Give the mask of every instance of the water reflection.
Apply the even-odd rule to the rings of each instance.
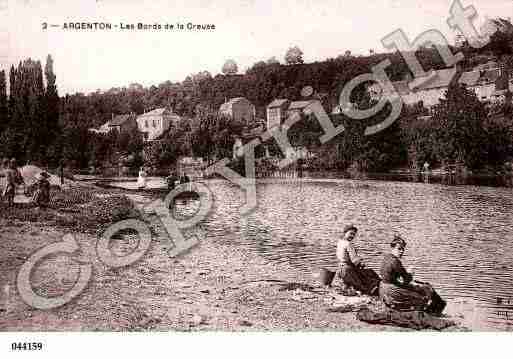
[[[355,244],[373,269],[377,270],[383,253],[388,251],[390,240],[396,232],[407,238],[408,244],[403,263],[414,268],[418,279],[433,283],[443,297],[450,298],[470,298],[486,311],[485,319],[480,319],[482,328],[512,329],[513,306],[497,301],[496,297],[513,298],[513,250],[511,244],[513,237],[513,196],[512,189],[470,186],[446,186],[435,184],[340,179],[336,180],[300,180],[277,183],[262,183],[257,186],[258,208],[249,216],[241,217],[239,213],[243,192],[226,182],[214,182],[209,185],[215,197],[214,209],[206,222],[208,240],[248,247],[273,261],[284,262],[304,272],[315,272],[321,267],[336,267],[335,246],[344,225],[351,222],[360,228]],[[509,310],[508,316],[503,312]]]

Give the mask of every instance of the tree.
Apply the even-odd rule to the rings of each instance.
[[[267,66],[266,62],[262,61],[258,61],[252,66],[251,70],[253,71],[257,71],[263,69]]]
[[[4,135],[0,144],[4,153],[10,157],[16,157],[21,163],[29,156],[39,157],[40,146],[44,144],[40,131],[41,114],[44,113],[44,107],[42,103],[42,99],[44,95],[44,87],[42,77],[42,69],[39,61],[34,61],[29,58],[18,65],[17,69],[11,68],[10,89],[11,93],[10,100],[10,118],[8,131],[4,131]],[[41,158],[33,158],[37,160]]]
[[[487,116],[487,111],[484,104],[481,103],[473,91],[469,90],[462,84],[451,84],[446,92],[445,99],[441,99],[440,103],[434,107],[434,114],[432,120],[437,126],[435,145],[439,157],[442,162],[449,163],[459,162],[472,169],[482,167],[485,159],[486,138],[483,124]]]
[[[198,73],[193,75],[192,76],[192,80],[195,84],[205,80],[211,79],[212,77],[209,71],[202,71]]]
[[[55,151],[50,151],[50,147],[55,145],[54,140],[60,136],[61,132],[59,124],[59,109],[60,101],[56,84],[56,77],[53,68],[53,60],[50,54],[48,55],[46,61],[45,70],[44,70],[46,81],[46,89],[44,99],[45,114],[44,118],[45,122],[43,125],[42,134],[46,142],[47,148],[46,154],[48,155],[51,153],[60,157]],[[61,159],[59,158],[49,158],[51,162],[56,163]]]
[[[0,71],[0,132],[1,134],[6,127],[7,127],[9,119],[8,112],[8,102],[6,84],[6,80],[5,71],[1,70],[3,71]]]
[[[268,65],[273,65],[278,64],[278,65],[280,64],[279,60],[277,60],[275,56],[273,56],[267,60],[266,63]]]
[[[238,71],[238,67],[235,61],[231,59],[228,59],[225,63],[222,68],[222,73],[225,75],[233,75],[237,73]]]
[[[303,53],[302,51],[299,47],[295,46],[288,49],[285,56],[285,62],[290,65],[293,64],[301,64],[304,62],[303,59]]]

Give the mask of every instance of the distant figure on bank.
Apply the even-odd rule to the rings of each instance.
[[[423,166],[424,172],[427,173],[428,173],[430,168],[430,164],[426,161]]]
[[[138,180],[137,182],[138,188],[142,188],[146,187],[146,180],[147,174],[143,166],[140,168]]]
[[[351,288],[364,294],[371,295],[378,295],[380,277],[371,269],[366,269],[361,257],[359,257],[355,248],[353,247],[352,242],[357,233],[357,228],[352,225],[346,225],[343,231],[343,237],[338,241],[337,248],[337,257],[340,262],[340,269],[337,276],[343,281],[344,290],[351,290]]]
[[[17,168],[16,164],[16,160],[13,158],[9,161],[7,170],[3,170],[6,178],[6,185],[3,192],[3,196],[7,201],[10,208],[12,205],[13,207],[17,184],[18,185],[24,184],[23,178]]]
[[[176,185],[176,183],[179,179],[175,172],[176,171],[171,171],[169,176],[166,179],[168,187],[168,191],[169,189],[170,191],[174,189]]]
[[[381,276],[382,280],[380,284],[379,294],[382,301],[388,306],[397,310],[418,310],[427,312],[436,315],[440,315],[445,307],[446,303],[435,291],[429,283],[413,281],[413,272],[405,269],[400,260],[404,253],[406,242],[399,236],[395,236],[391,243],[391,252],[385,255],[381,268]]]
[[[58,172],[60,179],[60,181],[61,187],[64,183],[64,166],[62,158],[59,162]]]
[[[180,178],[180,184],[187,183],[191,182],[190,181],[190,179],[185,172],[183,172],[181,177]]]
[[[47,179],[51,176],[49,174],[43,171],[37,177],[38,181],[36,184],[37,188],[32,198],[32,203],[34,203],[37,207],[45,209],[49,205],[50,199],[50,183]]]
[[[5,172],[9,167],[9,162],[8,158],[3,158],[1,163],[0,164],[2,172],[1,175],[4,176],[5,176]]]

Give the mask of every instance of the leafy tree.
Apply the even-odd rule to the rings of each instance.
[[[257,61],[248,71],[248,73],[255,73],[260,71],[261,70],[265,69],[266,65],[267,66],[266,62],[262,61]]]
[[[304,62],[303,59],[303,53],[302,51],[299,47],[295,46],[288,49],[285,56],[285,62],[290,65],[295,64],[301,64]]]
[[[482,167],[484,163],[486,139],[483,123],[487,116],[487,111],[484,104],[481,103],[473,91],[469,90],[462,84],[452,84],[446,92],[445,97],[434,109],[434,114],[432,120],[437,126],[435,145],[439,157],[442,162],[451,163],[460,162],[472,169]]]
[[[266,63],[268,65],[278,65],[280,64],[279,60],[277,60],[275,56],[273,56],[267,60]]]
[[[228,59],[224,64],[222,68],[222,73],[225,75],[233,75],[237,73],[238,71],[238,67],[235,61],[231,59]]]
[[[46,88],[44,99],[45,115],[45,122],[43,126],[43,133],[48,145],[52,146],[52,139],[58,138],[60,133],[59,122],[59,103],[60,101],[56,84],[56,77],[53,70],[53,60],[51,55],[47,55],[45,68]],[[53,158],[54,164],[60,159],[56,158]]]
[[[7,127],[9,120],[8,106],[8,102],[6,86],[6,80],[5,71],[1,70],[3,71],[0,71],[0,132],[1,134],[6,127]]]

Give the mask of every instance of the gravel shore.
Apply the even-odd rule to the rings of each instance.
[[[150,249],[137,263],[121,268],[111,268],[102,263],[96,256],[97,236],[85,233],[72,233],[80,248],[73,256],[57,255],[47,258],[37,266],[32,275],[33,290],[43,296],[56,296],[69,290],[75,282],[79,271],[79,262],[92,264],[93,272],[87,288],[69,303],[56,309],[42,310],[32,308],[23,302],[16,288],[16,276],[21,266],[35,251],[49,244],[62,241],[65,230],[39,222],[25,222],[0,219],[0,312],[0,330],[5,331],[185,331],[260,331],[264,330],[291,331],[305,330],[310,331],[334,330],[357,331],[407,330],[392,326],[367,324],[356,319],[354,311],[346,312],[333,311],[333,294],[320,285],[310,273],[302,273],[286,265],[267,261],[256,254],[232,245],[217,245],[205,239],[189,251],[175,258],[170,258],[167,253],[170,247],[169,241],[156,221],[150,222],[153,234]],[[137,247],[138,237],[127,235],[111,241],[113,254],[124,255]]]

